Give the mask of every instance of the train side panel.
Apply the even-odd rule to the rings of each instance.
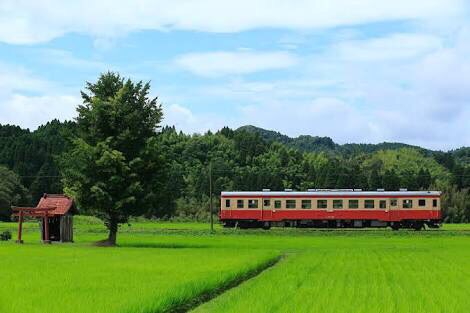
[[[353,221],[378,221],[377,225],[390,225],[394,224],[421,221],[426,222],[430,225],[440,224],[441,215],[440,206],[440,196],[432,195],[412,195],[399,197],[395,196],[350,196],[346,197],[330,196],[297,196],[293,195],[288,197],[274,196],[270,197],[236,196],[221,196],[220,221],[251,221],[261,223],[287,222],[292,221],[300,222],[305,221],[342,221],[347,223]]]

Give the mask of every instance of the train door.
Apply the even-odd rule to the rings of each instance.
[[[390,221],[396,221],[400,220],[400,213],[398,205],[398,199],[393,198],[389,200],[389,211],[388,216]]]
[[[272,217],[272,209],[271,207],[272,203],[271,199],[267,199],[266,198],[262,199],[262,218],[266,220],[267,219],[271,219]]]
[[[380,199],[379,202],[379,209],[384,211],[383,218],[384,221],[388,221],[390,217],[390,212],[389,201],[388,201],[384,199]]]

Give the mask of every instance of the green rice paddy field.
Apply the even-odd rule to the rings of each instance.
[[[217,226],[214,234],[210,233],[206,224],[195,223],[137,222],[121,227],[116,248],[95,247],[92,243],[105,237],[105,231],[99,222],[91,218],[75,217],[75,243],[44,245],[39,243],[38,224],[26,223],[23,246],[13,242],[0,242],[0,313],[53,312],[184,312],[190,310],[199,312],[470,312],[470,224],[445,225],[443,229],[426,231],[356,230],[273,229],[269,231],[253,230],[224,230]],[[0,223],[0,232],[9,229],[16,236],[14,223]],[[261,272],[267,265],[273,265]]]

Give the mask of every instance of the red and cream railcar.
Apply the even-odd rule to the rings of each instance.
[[[440,197],[441,193],[436,191],[358,191],[352,190],[312,190],[305,192],[284,191],[240,192],[221,192],[221,202],[220,219],[225,227],[234,227],[247,228],[256,227],[269,228],[273,226],[313,227],[385,227],[389,226],[394,229],[405,228],[423,229],[426,225],[432,228],[438,228],[441,222]]]

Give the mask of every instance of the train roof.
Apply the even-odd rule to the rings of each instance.
[[[227,196],[245,196],[260,197],[279,196],[283,197],[296,196],[307,196],[305,197],[314,196],[368,196],[372,197],[389,196],[440,196],[442,192],[438,191],[365,191],[343,190],[313,190],[311,191],[222,191],[221,194],[222,197]]]

